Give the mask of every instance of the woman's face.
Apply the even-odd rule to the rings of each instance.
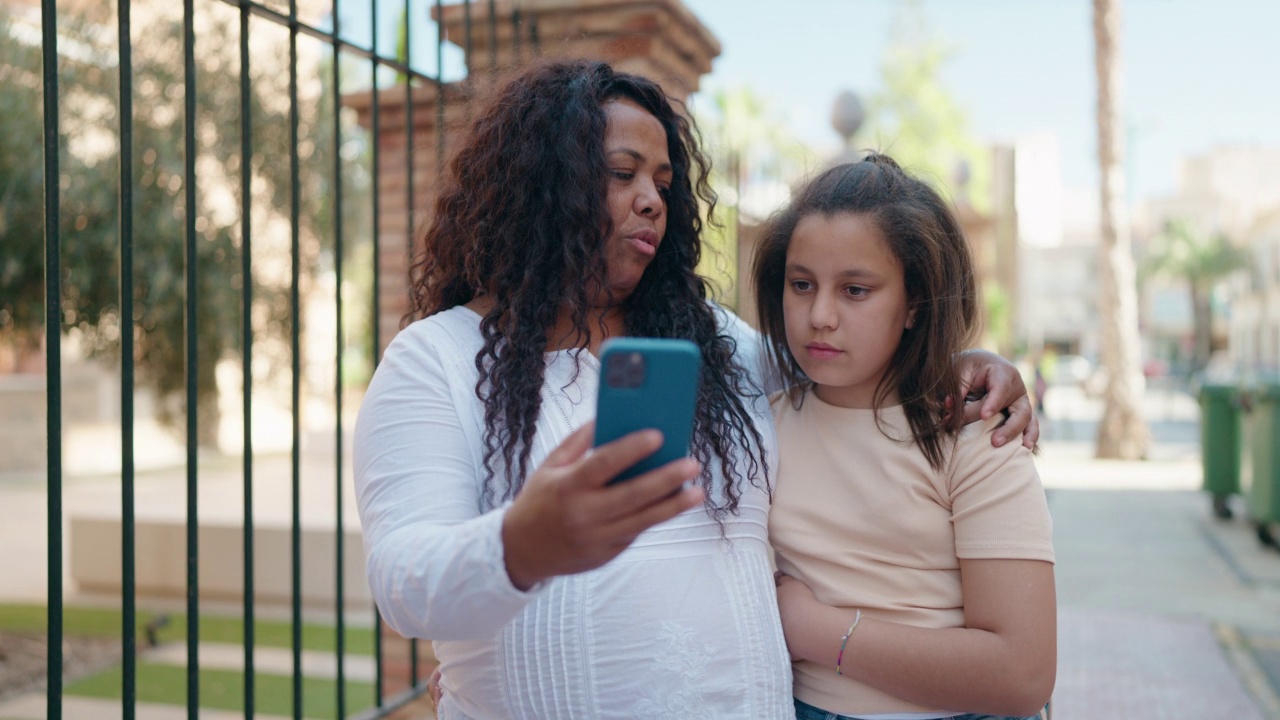
[[[667,218],[666,198],[674,175],[667,148],[667,135],[658,119],[629,99],[619,98],[605,102],[604,109],[608,119],[604,147],[609,177],[607,200],[613,226],[611,235],[605,240],[604,249],[608,284],[612,302],[619,303],[631,294],[655,256],[665,233]]]

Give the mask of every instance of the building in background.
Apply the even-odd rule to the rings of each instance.
[[[1018,137],[1013,144],[1013,190],[1016,214],[1019,289],[1016,297],[1015,328],[1021,346],[1029,357],[1036,358],[1046,352],[1062,355],[1096,356],[1098,346],[1096,271],[1099,225],[1097,189],[1064,187],[1061,178],[1061,154],[1059,138],[1049,132]]]
[[[1229,358],[1232,366],[1239,370],[1248,371],[1258,377],[1273,379],[1280,377],[1280,205],[1261,215],[1243,237],[1254,261],[1253,271],[1227,285],[1225,294],[1230,304],[1227,327]]]
[[[1133,221],[1139,256],[1158,251],[1157,237],[1168,222],[1184,222],[1202,236],[1221,234],[1248,253],[1251,267],[1219,281],[1211,292],[1211,309],[1214,321],[1212,346],[1215,351],[1214,367],[1234,373],[1276,373],[1280,366],[1280,182],[1280,147],[1224,146],[1180,160],[1175,193],[1169,196],[1153,199],[1139,206]],[[1142,302],[1145,332],[1156,356],[1178,365],[1187,358],[1192,340],[1192,309],[1184,281],[1167,277],[1151,277],[1144,283]]]

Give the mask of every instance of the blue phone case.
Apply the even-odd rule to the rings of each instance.
[[[688,455],[692,434],[701,360],[700,350],[688,340],[620,337],[608,340],[602,347],[600,381],[597,398],[597,414],[594,445],[599,446],[641,429],[655,428],[663,432],[664,442],[658,451],[618,475],[611,483],[626,480]]]

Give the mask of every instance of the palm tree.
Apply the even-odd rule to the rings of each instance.
[[[1099,315],[1101,326],[1101,359],[1107,378],[1103,395],[1104,409],[1098,428],[1095,453],[1098,458],[1139,459],[1146,455],[1149,434],[1141,412],[1144,381],[1139,360],[1136,277],[1125,205],[1121,114],[1119,109],[1121,78],[1119,44],[1120,30],[1120,0],[1094,0],[1095,63],[1098,86],[1097,120],[1099,161],[1101,180],[1101,239],[1099,259]]]
[[[1156,237],[1152,254],[1143,266],[1144,275],[1158,275],[1185,281],[1189,291],[1193,316],[1193,332],[1194,342],[1192,360],[1194,372],[1202,370],[1207,366],[1212,347],[1213,319],[1211,297],[1214,286],[1225,277],[1250,265],[1250,255],[1246,250],[1235,245],[1222,233],[1207,234],[1200,232],[1185,220],[1171,220],[1166,223],[1161,233]]]

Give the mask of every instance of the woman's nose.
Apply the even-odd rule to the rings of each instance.
[[[662,197],[656,185],[647,182],[644,187],[638,191],[635,204],[637,213],[643,216],[652,216],[660,213],[663,207]]]

